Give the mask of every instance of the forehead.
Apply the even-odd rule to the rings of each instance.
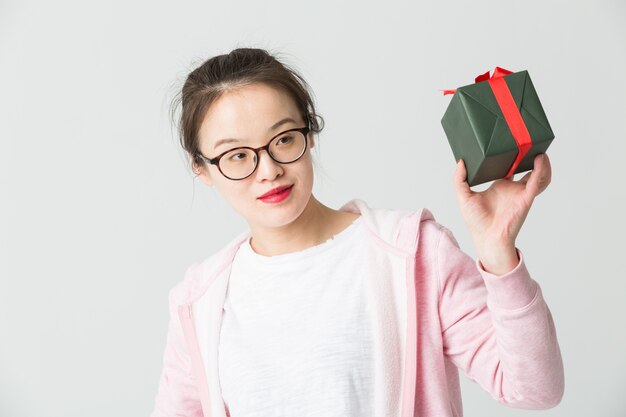
[[[238,140],[242,143],[260,139],[267,140],[266,135],[271,133],[272,126],[285,118],[291,118],[300,124],[301,118],[295,103],[288,94],[279,89],[263,84],[258,83],[236,88],[225,93],[210,106],[205,115],[201,124],[199,132],[200,147],[202,151],[209,151],[215,149],[215,144],[219,141],[230,138]],[[287,129],[294,126],[284,124],[276,129]]]

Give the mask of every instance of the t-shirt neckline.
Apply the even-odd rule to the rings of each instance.
[[[319,244],[299,251],[291,252],[279,255],[269,256],[259,254],[252,249],[250,242],[251,236],[246,239],[240,247],[241,254],[254,262],[262,264],[271,265],[282,264],[297,261],[301,261],[315,256],[337,246],[348,240],[358,230],[359,226],[362,222],[362,216],[359,216],[350,224],[342,230],[324,242]]]

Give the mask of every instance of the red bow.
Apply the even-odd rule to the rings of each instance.
[[[507,70],[500,67],[496,67],[494,71],[492,76],[490,76],[490,71],[488,71],[475,77],[475,83],[486,81],[493,78],[498,78],[514,73],[511,71]],[[446,90],[442,90],[444,95],[453,94],[456,92],[456,89],[450,89]]]

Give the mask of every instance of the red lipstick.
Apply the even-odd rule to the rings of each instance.
[[[257,198],[262,201],[268,203],[278,203],[286,199],[290,194],[293,185],[289,185],[285,186],[281,186],[273,189]]]

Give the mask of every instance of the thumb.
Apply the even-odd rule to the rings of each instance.
[[[462,200],[468,197],[473,193],[471,190],[469,185],[466,180],[467,176],[466,168],[463,159],[458,159],[457,164],[453,179],[455,190],[458,198]]]

